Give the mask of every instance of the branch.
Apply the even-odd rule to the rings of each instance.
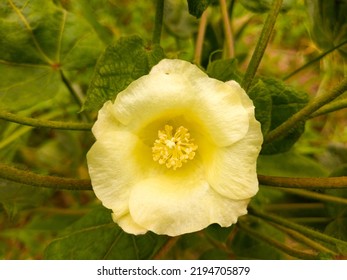
[[[347,108],[347,98],[343,98],[345,99],[337,99],[330,103],[325,105],[310,115],[310,118],[312,118],[326,114],[339,110]]]
[[[312,60],[308,62],[302,66],[291,73],[282,78],[284,79],[282,80],[286,80],[293,76],[304,69],[308,67],[314,63],[318,61],[330,53],[339,48],[345,44],[347,43],[347,40],[346,40],[341,43],[318,56]]]
[[[157,0],[156,7],[155,21],[152,39],[154,45],[155,44],[160,44],[161,35],[163,22],[164,6],[164,0]]]
[[[180,238],[180,236],[175,236],[177,237],[169,237],[167,241],[164,244],[152,258],[152,259],[157,260],[159,260],[164,259],[164,258],[169,252],[172,248],[173,247],[175,246],[177,242]]]
[[[203,47],[203,45],[205,34],[207,23],[208,13],[208,9],[206,9],[203,13],[200,19],[198,33],[196,42],[194,58],[194,62],[196,65],[200,65],[201,63],[201,59]]]
[[[324,105],[330,102],[342,94],[347,90],[347,76],[341,83],[330,92],[321,95],[313,99],[303,108],[279,126],[269,132],[265,138],[265,143],[269,143],[279,138],[287,136],[291,131],[299,122],[306,121],[310,116],[310,115],[316,111]]]
[[[66,77],[62,70],[60,70],[60,72],[61,78],[63,82],[73,97],[77,104],[81,107],[83,104],[83,102],[77,92],[75,91],[70,83]]]
[[[315,259],[318,257],[317,254],[311,254],[303,252],[300,250],[294,249],[280,242],[257,230],[255,230],[248,226],[246,226],[244,222],[239,221],[237,225],[240,229],[244,231],[248,234],[267,243],[272,246],[289,255],[299,259]]]
[[[0,178],[19,183],[32,186],[47,188],[63,190],[92,190],[91,182],[87,179],[78,179],[58,177],[54,176],[40,175],[29,171],[21,170],[3,163],[0,163]]]
[[[333,255],[338,255],[338,252],[334,251],[311,239],[307,237],[301,233],[291,229],[289,229],[280,225],[273,223],[268,223],[286,233],[293,238],[298,241],[319,252],[322,252],[327,253]]]
[[[49,128],[67,130],[78,130],[87,131],[91,130],[91,128],[93,124],[91,123],[82,123],[54,121],[43,120],[32,118],[25,117],[17,115],[12,113],[0,111],[0,119],[24,125],[40,128]]]
[[[342,197],[335,196],[321,193],[313,191],[304,190],[302,189],[298,189],[282,188],[281,190],[288,193],[305,197],[312,199],[329,202],[343,204],[347,204],[347,199]]]
[[[312,189],[330,189],[347,188],[347,176],[338,177],[318,178],[300,178],[284,177],[274,176],[258,175],[258,179],[260,184],[269,186],[285,188],[289,188]]]
[[[310,237],[316,240],[319,240],[336,246],[336,245],[340,244],[343,246],[347,246],[347,242],[330,236],[320,232],[311,229],[305,226],[300,225],[295,223],[288,220],[288,218],[283,218],[276,215],[266,213],[257,209],[252,207],[252,208],[248,209],[250,214],[265,220],[285,227],[299,232],[307,237]]]
[[[226,40],[227,52],[227,58],[232,58],[234,55],[233,36],[232,32],[228,15],[228,10],[226,0],[219,0],[221,10],[222,14],[223,24],[224,28],[224,32]]]
[[[274,0],[272,8],[265,22],[260,36],[249,64],[242,82],[242,88],[247,92],[250,87],[252,82],[260,63],[263,56],[266,48],[269,41],[278,15],[282,4],[283,0]]]

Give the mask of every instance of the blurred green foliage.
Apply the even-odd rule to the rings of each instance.
[[[235,57],[231,59],[224,56],[224,34],[218,1],[166,1],[161,47],[150,45],[154,25],[155,1],[77,0],[30,0],[9,0],[0,2],[0,110],[8,110],[23,116],[66,121],[92,121],[103,102],[114,97],[133,80],[149,72],[150,68],[163,57],[193,59],[199,22],[197,18],[209,6],[209,19],[206,30],[201,63],[211,77],[225,81],[232,79],[241,81],[264,21],[264,15],[271,1],[233,1],[229,8],[234,38]],[[237,258],[274,259],[293,258],[287,254],[237,227],[221,228],[215,224],[200,232],[186,235],[174,240],[152,234],[136,237],[124,233],[111,220],[108,210],[102,208],[92,192],[73,192],[39,189],[0,179],[0,259],[136,259],[149,258],[160,255],[161,250],[170,246],[163,258],[182,259],[224,259]],[[325,50],[346,39],[345,1],[306,1],[299,1],[285,1],[285,11],[279,16],[273,37],[261,64],[258,77],[249,93],[256,107],[256,116],[261,123],[264,135],[303,107],[320,86],[321,73],[318,63],[285,83],[279,79],[318,55],[317,47]],[[302,123],[285,139],[264,148],[258,162],[258,172],[265,175],[326,177],[330,174],[345,175],[347,134],[345,115],[344,111],[335,115],[306,122],[306,132]],[[88,178],[85,155],[94,140],[90,132],[63,131],[48,129],[38,129],[0,120],[0,160],[38,173],[77,178]],[[347,241],[346,214],[345,204],[329,203],[262,186],[250,205],[281,216]],[[306,252],[311,252],[309,247],[291,238],[282,231],[258,218],[241,218],[246,225],[282,244],[292,246]],[[327,195],[346,198],[346,192],[328,191]],[[330,76],[330,84],[336,84],[338,80]],[[83,101],[87,110],[80,112]],[[345,56],[345,49],[339,51]]]

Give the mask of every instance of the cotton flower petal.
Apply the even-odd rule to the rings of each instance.
[[[130,84],[127,89],[120,93],[118,95],[114,105],[115,115],[122,124],[128,126],[135,131],[142,129],[158,118],[164,118],[168,119],[177,117],[183,115],[197,126],[201,128],[201,132],[219,146],[225,146],[233,143],[244,137],[248,129],[248,116],[247,112],[243,107],[239,92],[243,90],[240,87],[234,90],[223,82],[210,78],[197,67],[185,61],[179,61],[179,65],[176,70],[175,63],[169,60],[162,60],[158,65],[153,67],[152,71],[149,75],[144,76]],[[167,70],[163,72],[159,70]]]
[[[208,183],[202,178],[198,178],[186,180],[164,177],[157,177],[142,181],[135,185],[132,191],[129,202],[130,208],[130,213],[136,223],[158,234],[163,234],[173,236],[200,230],[213,223],[217,223],[225,227],[229,226],[237,221],[238,217],[247,213],[247,205],[250,200],[242,200],[234,201],[221,196],[210,188]]]
[[[130,188],[133,184],[142,178],[141,173],[140,165],[138,165],[134,156],[134,149],[138,143],[138,139],[130,133],[117,131],[108,131],[107,137],[102,137],[95,143],[87,154],[88,166],[93,188],[96,195],[102,202],[104,206],[113,210],[117,216],[121,216],[128,212],[128,204]]]
[[[250,122],[249,129],[245,137],[231,146],[218,149],[213,153],[213,156],[208,164],[207,173],[208,180],[214,189],[221,194],[232,199],[246,199],[255,195],[258,190],[258,181],[256,171],[256,160],[260,150],[263,139],[262,138],[260,123],[254,118],[254,107],[245,92],[242,96],[242,100],[246,109],[248,110]],[[233,82],[228,82],[229,85],[239,87],[239,85],[232,81]]]
[[[111,101],[107,101],[99,111],[98,114],[98,118],[92,128],[92,131],[96,139],[103,137],[101,136],[109,133],[120,129],[119,123],[115,116],[114,115],[113,103]]]
[[[113,212],[112,215],[112,217],[115,223],[119,223],[118,224],[124,231],[128,233],[137,235],[141,234],[145,234],[148,230],[142,227],[135,223],[133,219],[129,213],[126,214],[120,217],[116,216]]]
[[[230,147],[219,148],[213,155],[213,160],[208,164],[207,171],[207,179],[211,185],[212,188],[222,195],[232,199],[246,199],[255,195],[258,190],[258,181],[256,171],[256,160],[259,150],[255,144],[259,144],[258,133],[251,132],[246,137]]]

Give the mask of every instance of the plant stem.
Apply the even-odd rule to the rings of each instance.
[[[264,234],[245,225],[245,223],[241,221],[240,220],[237,224],[239,228],[247,233],[252,236],[263,241],[289,255],[299,259],[316,259],[317,255],[313,254],[305,253],[299,250],[294,249],[291,247],[289,247],[278,241]]]
[[[208,14],[208,9],[206,9],[203,13],[200,19],[198,33],[196,42],[194,58],[194,62],[196,65],[200,65],[201,63],[201,59],[203,47],[203,45],[205,34],[207,24]]]
[[[270,211],[286,211],[286,212],[290,211],[307,210],[311,210],[324,209],[324,204],[322,203],[275,203],[273,204],[265,205],[265,210]]]
[[[301,224],[302,223],[307,224],[311,223],[312,224],[321,224],[319,223],[325,224],[329,223],[333,221],[333,218],[323,217],[296,217],[292,218],[288,218],[293,222]]]
[[[247,92],[251,85],[264,53],[271,36],[278,15],[282,4],[283,0],[274,0],[272,8],[269,13],[264,24],[262,31],[252,56],[241,85],[246,92]]]
[[[153,44],[160,44],[162,28],[163,23],[164,5],[164,0],[157,0],[156,5],[156,10],[154,27],[152,39]]]
[[[297,231],[280,225],[276,223],[268,222],[270,221],[264,221],[273,227],[277,228],[283,232],[287,234],[296,240],[315,250],[319,252],[323,252],[328,253],[333,255],[337,255],[338,253],[331,250],[327,248],[321,244],[309,238]],[[256,218],[251,215],[247,217],[252,220],[258,220],[258,218]]]
[[[222,16],[225,38],[226,38],[226,50],[227,50],[226,54],[226,58],[232,58],[234,55],[233,36],[231,28],[228,14],[228,10],[226,2],[226,0],[219,0]]]
[[[218,241],[211,237],[207,234],[204,232],[199,232],[199,236],[200,235],[205,239],[215,248],[217,248],[222,251],[228,255],[228,259],[236,259],[235,255],[234,254],[232,251],[228,246],[226,242],[224,242]]]
[[[338,255],[338,252],[335,252],[327,248],[321,244],[317,242],[294,230],[290,229],[287,228],[277,224],[271,223],[270,224],[272,225],[291,236],[291,237],[313,249],[317,250],[318,252],[322,252],[327,253],[333,255]]]
[[[329,177],[325,178],[325,177],[318,178],[310,177],[306,178],[286,177],[260,175],[259,175],[258,174],[258,179],[260,184],[274,187],[288,188],[311,189],[330,189],[347,188],[347,176],[337,177]]]
[[[267,221],[272,222],[291,229],[299,232],[308,237],[328,243],[334,245],[340,244],[344,246],[347,246],[347,242],[338,239],[327,235],[304,226],[295,223],[290,221],[286,218],[282,218],[278,216],[271,214],[266,213],[255,208],[250,208],[249,210],[250,214],[263,219]]]
[[[286,121],[277,127],[273,130],[269,132],[265,138],[265,143],[269,143],[277,139],[285,136],[289,134],[293,128],[295,128],[298,124],[300,122],[307,120],[310,116],[310,115],[316,111],[324,105],[330,102],[342,94],[347,90],[347,78],[344,78],[342,82],[330,92],[321,95],[313,99],[303,108],[291,117]]]
[[[174,237],[169,237],[167,241],[165,243],[158,251],[153,257],[152,259],[157,260],[159,260],[164,259],[164,258],[172,248],[173,247],[175,246],[180,237],[181,236],[178,236]]]
[[[24,126],[26,127],[20,127],[12,132],[1,140],[0,143],[0,149],[2,149],[23,135],[32,130],[32,127]],[[51,111],[51,112],[44,114],[43,119],[49,119],[54,118],[62,114],[58,111]]]
[[[68,80],[62,70],[60,70],[60,72],[61,78],[63,82],[73,97],[77,104],[81,107],[83,105],[83,101],[81,99],[79,95],[73,88]]]
[[[28,126],[40,128],[49,128],[67,130],[78,130],[87,131],[91,130],[91,128],[93,124],[91,123],[79,123],[71,122],[51,121],[45,120],[26,117],[20,116],[12,113],[0,111],[0,119]]]
[[[282,80],[286,80],[293,76],[304,69],[308,67],[316,62],[320,60],[327,55],[347,43],[347,40],[346,40],[336,46],[325,52],[313,59],[291,73],[282,78],[284,79]]]
[[[318,116],[330,113],[338,110],[347,108],[347,98],[345,98],[341,100],[334,100],[334,101],[330,103],[325,105],[313,113],[311,114],[309,118],[313,118]]]
[[[79,106],[81,108],[83,105],[83,101],[81,96],[75,91],[67,78],[62,70],[60,70],[60,72],[61,78],[66,87],[69,91],[75,101]],[[81,112],[82,119],[87,121],[91,121],[91,119],[89,115],[84,111]]]
[[[321,201],[331,202],[336,203],[343,204],[347,204],[347,200],[346,198],[338,197],[330,195],[320,193],[312,191],[303,190],[299,189],[295,189],[283,188],[282,191],[296,195],[298,195],[309,198]]]
[[[3,163],[0,163],[0,178],[19,183],[31,186],[63,190],[92,190],[91,182],[87,179],[78,179],[58,177],[54,176],[40,175],[29,171],[21,170]]]

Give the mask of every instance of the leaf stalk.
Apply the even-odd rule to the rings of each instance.
[[[156,10],[154,27],[152,39],[153,44],[157,44],[160,45],[161,36],[162,30],[163,21],[164,9],[164,0],[157,0],[156,5]]]
[[[265,22],[261,33],[254,51],[250,61],[243,80],[241,84],[242,88],[247,92],[251,85],[254,77],[256,73],[266,49],[276,22],[276,20],[283,2],[283,0],[274,0],[270,11],[267,17]]]
[[[269,143],[279,138],[282,138],[288,135],[300,122],[305,121],[316,111],[323,106],[328,103],[332,101],[339,96],[344,93],[347,89],[347,76],[340,84],[331,91],[316,97],[309,102],[306,106],[292,116],[287,120],[267,134],[264,141],[265,143]]]
[[[65,190],[76,190],[80,191],[85,190],[92,190],[91,183],[89,179],[79,179],[59,177],[54,176],[42,175],[27,171],[16,168],[0,162],[0,178],[19,183],[32,186],[54,189]]]
[[[56,121],[52,121],[40,119],[25,117],[15,114],[8,112],[0,111],[0,119],[16,123],[23,125],[39,128],[46,128],[66,130],[71,130],[90,131],[93,124],[91,123],[68,122]]]

